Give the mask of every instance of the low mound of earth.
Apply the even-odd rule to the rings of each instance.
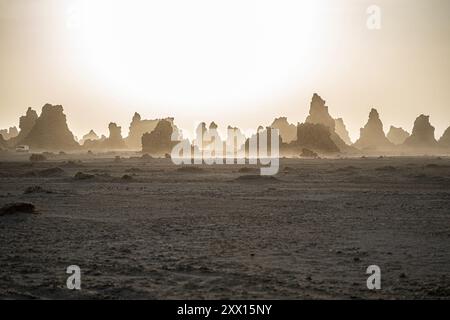
[[[241,182],[253,182],[257,183],[266,182],[274,182],[278,181],[278,179],[272,176],[268,176],[256,175],[251,174],[249,175],[244,175],[240,176],[234,180]]]
[[[97,176],[96,175],[92,174],[89,174],[81,172],[77,172],[74,177],[75,180],[88,180],[93,179]]]
[[[397,169],[396,167],[392,166],[385,166],[377,168],[374,170],[378,171],[382,171],[389,172],[396,171]]]
[[[199,173],[204,173],[207,171],[204,169],[199,167],[191,166],[182,166],[184,167],[177,168],[176,171],[180,173],[185,173],[189,174],[190,173],[194,174]]]
[[[130,175],[125,174],[125,176],[124,174],[121,178],[122,181],[130,181],[134,180],[134,177]]]
[[[62,177],[66,174],[64,170],[58,167],[54,167],[56,168],[49,168],[40,170],[36,170],[28,171],[21,175],[21,176],[26,177],[42,177],[46,178],[55,177]]]
[[[24,194],[32,194],[45,193],[49,194],[53,192],[50,191],[45,189],[40,186],[31,186],[27,188],[26,188],[24,192]]]
[[[242,173],[250,173],[255,174],[260,172],[260,169],[259,168],[249,167],[243,167],[237,170],[239,171],[237,172]]]
[[[60,177],[65,175],[66,174],[64,170],[58,167],[53,167],[55,168],[44,169],[37,172],[38,176],[45,177]]]

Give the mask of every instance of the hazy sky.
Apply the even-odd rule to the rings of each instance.
[[[377,107],[387,132],[390,125],[402,126],[410,132],[414,119],[421,113],[429,114],[438,138],[450,123],[450,0],[316,0],[312,1],[280,0],[161,0],[157,1],[113,0],[0,0],[0,128],[18,125],[18,119],[30,105],[39,111],[45,103],[62,104],[68,117],[70,128],[79,138],[93,128],[98,133],[107,133],[107,123],[114,121],[123,127],[123,135],[127,136],[129,123],[134,112],[139,111],[143,118],[175,117],[176,123],[184,129],[193,131],[195,122],[215,120],[222,128],[229,124],[247,129],[270,123],[276,116],[287,116],[291,123],[303,122],[307,115],[312,94],[317,91],[327,102],[332,116],[344,118],[353,139],[359,137],[359,128],[365,124],[371,107]],[[381,8],[381,30],[367,29],[367,8],[374,4]]]

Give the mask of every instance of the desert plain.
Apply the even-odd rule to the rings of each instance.
[[[279,173],[272,177],[261,177],[257,167],[249,165],[175,166],[170,159],[146,158],[137,153],[107,153],[95,155],[67,154],[56,155],[43,162],[31,163],[28,155],[0,156],[0,207],[10,203],[33,203],[37,214],[18,213],[0,216],[0,298],[17,299],[450,299],[450,157],[367,157],[316,159],[281,159]],[[81,290],[68,290],[66,267],[77,264],[81,269]],[[368,290],[366,268],[375,264],[381,268],[381,290]]]

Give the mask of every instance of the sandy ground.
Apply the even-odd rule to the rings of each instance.
[[[43,163],[32,164],[23,157],[19,159],[0,158],[0,205],[22,201],[35,203],[40,215],[20,214],[0,217],[0,298],[40,298],[153,299],[234,298],[283,299],[323,298],[418,299],[450,298],[450,158],[377,158],[302,160],[282,160],[280,172],[275,179],[239,178],[254,173],[238,171],[242,166],[204,166],[199,170],[181,171],[167,159],[142,160],[135,158],[116,162],[112,159],[86,158],[80,163],[69,162],[61,156]],[[74,292],[66,288],[66,267],[77,264],[82,269],[82,289]],[[381,267],[382,290],[371,291],[366,288],[366,268],[373,264]],[[74,178],[77,172],[95,175],[92,179],[78,180]],[[39,186],[48,192],[24,193],[27,187]],[[122,175],[130,175],[131,179],[122,179]]]

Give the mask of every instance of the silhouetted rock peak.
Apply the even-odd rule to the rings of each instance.
[[[286,117],[279,117],[274,120],[270,127],[276,129],[278,129],[283,143],[289,143],[297,139],[297,128],[294,124],[290,124],[287,119]]]
[[[352,143],[350,138],[349,133],[347,129],[343,119],[341,118],[337,118],[339,119],[335,119],[335,131],[338,136],[348,145],[351,145]]]
[[[90,130],[89,133],[85,134],[80,142],[81,145],[84,145],[85,142],[89,140],[94,141],[96,141],[100,139],[98,135],[96,134],[94,130]]]
[[[410,136],[410,134],[402,128],[400,127],[391,126],[389,131],[387,135],[388,140],[394,144],[396,145],[400,145],[404,143],[406,139]]]
[[[445,131],[441,138],[439,140],[439,144],[444,147],[449,148],[450,146],[450,127],[448,127]]]
[[[61,105],[55,105],[47,104],[43,106],[41,114],[35,121],[34,125],[30,131],[21,143],[28,145],[33,148],[49,150],[70,150],[79,147],[72,133],[68,128],[66,116]],[[27,122],[35,118],[35,112],[29,109],[27,112]]]
[[[91,129],[87,135],[91,137],[95,137],[93,138],[98,139],[98,135],[96,134],[94,130]]]
[[[378,121],[381,122],[381,120],[380,120],[378,111],[374,108],[372,108],[369,114],[369,122],[370,120],[374,121]]]
[[[121,129],[120,125],[119,127],[116,123],[110,123],[108,127],[109,131],[109,139],[114,140],[121,140],[122,138]]]
[[[135,112],[133,117],[132,119],[132,123],[138,122],[141,121],[141,117],[139,113]]]
[[[18,135],[15,139],[15,143],[16,145],[21,144],[24,138],[26,138],[29,133],[34,126],[38,117],[38,115],[36,111],[31,108],[28,108],[26,112],[25,116],[21,116],[19,120],[19,125],[20,131]]]
[[[350,151],[352,148],[348,146],[340,136],[336,133],[335,126],[336,126],[334,118],[329,114],[328,106],[325,105],[326,101],[321,98],[317,93],[314,93],[311,102],[310,107],[309,114],[305,122],[315,124],[321,124],[328,128],[330,132],[330,137],[336,146],[342,151]]]
[[[383,125],[380,119],[378,111],[376,109],[372,108],[369,115],[369,119],[367,123],[364,127],[360,129],[360,137],[355,143],[355,147],[356,147],[362,150],[365,149],[377,150],[384,149],[388,149],[392,147],[392,143],[387,139],[383,130]]]
[[[333,118],[329,114],[328,106],[325,105],[326,101],[321,98],[317,93],[314,93],[311,101],[310,106],[309,114],[306,120],[307,123],[322,124],[330,128],[333,133],[335,129],[335,122]]]
[[[31,129],[34,124],[34,122],[38,119],[38,115],[37,112],[30,107],[29,107],[26,112],[26,115],[21,117],[20,120],[19,128],[22,130],[27,128]]]
[[[414,125],[411,136],[406,139],[404,145],[411,147],[417,147],[424,148],[435,147],[437,144],[434,134],[436,129],[431,125],[429,120],[429,116],[424,115],[422,114],[415,120]]]

